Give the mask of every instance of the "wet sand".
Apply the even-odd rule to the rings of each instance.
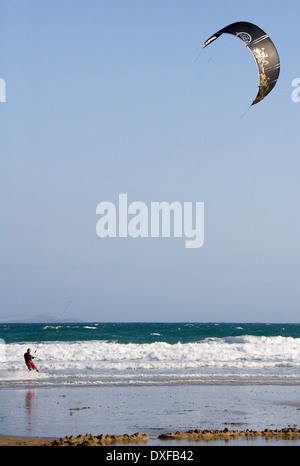
[[[71,387],[17,388],[1,387],[0,426],[0,446],[67,445],[83,444],[88,445],[160,445],[165,446],[190,445],[217,445],[222,444],[237,445],[277,444],[300,445],[299,424],[299,415],[300,403],[298,386],[290,385],[229,385],[207,385],[149,386]]]

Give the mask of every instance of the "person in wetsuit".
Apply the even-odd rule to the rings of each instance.
[[[36,370],[38,373],[38,370],[32,360],[33,358],[34,360],[34,356],[31,355],[31,350],[32,349],[28,348],[26,353],[24,355],[25,362],[28,369],[29,370]]]

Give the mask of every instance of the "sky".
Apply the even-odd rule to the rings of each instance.
[[[299,127],[300,103],[292,100],[293,80],[300,78],[299,25],[300,6],[298,1],[188,0],[54,0],[50,2],[14,0],[0,0],[0,77],[6,83],[6,100],[0,103],[1,161],[0,182],[0,316],[45,315],[62,318],[76,317],[88,321],[299,322],[300,216],[299,210],[300,186]],[[120,193],[127,194],[128,203],[142,202],[149,206],[153,202],[204,202],[204,245],[198,248],[185,248],[185,238],[99,237],[96,232],[98,204],[106,200],[117,206]],[[265,100],[248,109],[257,92],[258,76],[255,61],[242,42],[226,34],[202,50],[203,42],[218,30],[235,21],[252,21],[269,34],[278,49],[281,65],[279,82]]]

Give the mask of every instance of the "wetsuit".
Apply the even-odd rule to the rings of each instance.
[[[25,362],[28,369],[30,370],[34,370],[38,371],[35,365],[32,360],[33,358],[30,353],[26,352],[24,355]]]

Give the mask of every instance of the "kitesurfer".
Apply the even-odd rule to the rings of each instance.
[[[32,360],[33,358],[34,360],[34,356],[31,355],[31,350],[32,349],[28,348],[26,353],[24,355],[25,362],[28,369],[29,370],[36,370],[38,373],[38,370]]]

